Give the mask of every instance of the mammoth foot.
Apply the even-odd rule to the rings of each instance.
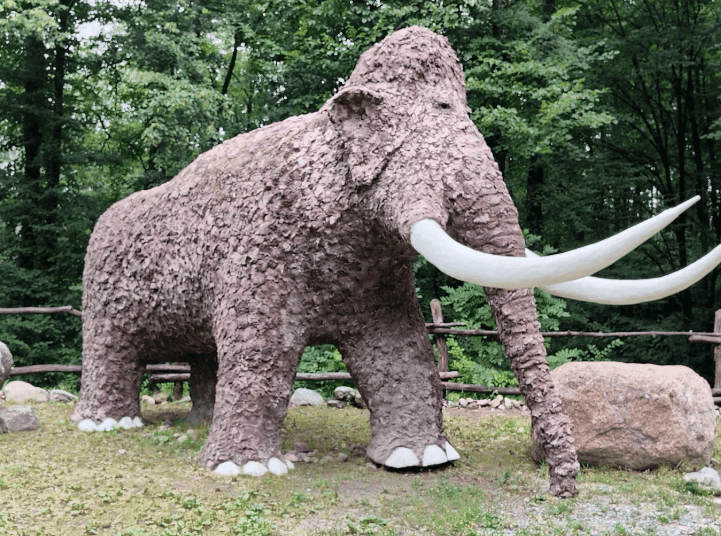
[[[257,461],[250,461],[244,464],[242,468],[231,461],[224,462],[217,466],[213,472],[218,475],[227,476],[235,476],[241,473],[245,475],[260,477],[269,472],[279,476],[287,473],[289,469],[293,469],[294,465],[288,460],[284,461],[276,457],[272,457],[265,464]]]
[[[446,440],[444,449],[434,444],[426,446],[419,458],[414,450],[404,447],[397,447],[385,461],[381,461],[373,460],[385,466],[398,469],[414,467],[427,467],[437,465],[441,465],[461,458],[458,453]]]
[[[141,418],[137,416],[133,418],[126,416],[117,421],[112,418],[105,418],[102,422],[97,423],[91,419],[83,419],[78,424],[78,429],[82,431],[108,431],[121,428],[124,429],[129,429],[144,426]]]

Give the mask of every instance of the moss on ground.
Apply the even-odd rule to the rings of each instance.
[[[291,408],[284,424],[283,447],[288,452],[295,442],[305,442],[320,455],[346,453],[349,461],[310,464],[296,463],[296,469],[284,478],[218,477],[193,462],[207,435],[207,427],[195,427],[195,436],[181,443],[175,438],[191,428],[183,421],[190,405],[174,403],[144,408],[145,428],[101,433],[83,433],[69,420],[73,404],[34,404],[42,425],[37,432],[0,435],[0,534],[25,535],[59,535],[168,536],[232,534],[252,536],[370,534],[385,535],[436,534],[441,535],[502,534],[524,522],[523,534],[556,534],[548,527],[566,527],[557,533],[567,532],[577,501],[559,501],[548,494],[547,469],[531,463],[529,448],[530,419],[522,416],[484,415],[475,412],[445,418],[447,433],[463,457],[453,465],[432,471],[390,472],[370,465],[362,452],[370,437],[367,411],[355,409]],[[713,498],[683,486],[680,471],[669,469],[643,473],[584,468],[579,478],[582,496],[604,500],[610,496],[654,503],[671,524],[687,505],[697,505],[710,515],[720,515]],[[545,520],[535,521],[528,510],[540,509]],[[703,536],[720,534],[713,529]]]

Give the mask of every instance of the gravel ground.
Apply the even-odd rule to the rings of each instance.
[[[672,506],[664,505],[662,501],[656,502],[629,501],[628,497],[618,496],[609,488],[603,485],[595,485],[596,490],[608,493],[608,495],[595,495],[587,499],[579,498],[567,513],[549,514],[549,509],[564,507],[561,502],[555,504],[526,502],[524,506],[516,512],[516,527],[502,531],[505,536],[513,536],[523,533],[526,528],[538,528],[539,524],[557,533],[599,535],[651,534],[661,536],[681,536],[698,534],[702,529],[710,529],[717,532],[721,530],[721,498],[715,498],[717,508],[715,513],[708,507],[680,504]]]

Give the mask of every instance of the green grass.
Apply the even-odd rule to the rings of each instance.
[[[148,425],[144,428],[103,433],[82,433],[69,419],[73,406],[53,403],[34,405],[42,424],[37,432],[0,435],[0,534],[17,535],[201,536],[210,535],[362,535],[395,536],[419,534],[461,536],[500,534],[512,529],[519,535],[588,534],[583,510],[591,503],[610,515],[614,504],[651,505],[657,513],[657,526],[682,521],[687,505],[698,507],[710,519],[721,513],[712,496],[682,482],[682,471],[669,468],[643,473],[584,467],[579,477],[580,497],[561,501],[548,494],[548,469],[530,461],[529,417],[501,415],[447,417],[445,424],[450,439],[463,457],[453,465],[442,469],[399,473],[371,467],[362,452],[370,437],[367,411],[357,409],[291,408],[283,428],[283,450],[290,450],[295,442],[306,442],[321,458],[328,453],[346,452],[349,461],[297,465],[286,477],[217,477],[194,462],[207,434],[207,427],[195,427],[195,436],[180,444],[176,438],[191,428],[183,420],[190,406],[175,403],[142,408]],[[607,534],[635,534],[634,528],[621,522],[608,527]],[[715,526],[699,532],[699,536],[720,535]]]

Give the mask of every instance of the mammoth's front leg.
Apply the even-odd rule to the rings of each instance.
[[[458,454],[448,442],[443,432],[442,413],[442,388],[433,357],[433,351],[420,313],[415,302],[409,299],[395,307],[385,304],[367,312],[355,333],[343,338],[339,344],[345,362],[369,410],[372,438],[366,454],[376,463],[395,468],[437,465],[458,458]]]
[[[501,341],[531,413],[533,434],[539,434],[545,451],[550,473],[550,490],[555,496],[566,497],[577,494],[576,474],[580,470],[568,422],[548,368],[545,349],[536,314],[536,306],[532,289],[505,290],[485,288],[488,300],[493,309]]]
[[[267,471],[277,474],[285,473],[292,465],[281,456],[281,429],[290,395],[296,368],[305,345],[300,328],[292,320],[288,321],[282,304],[263,303],[263,307],[250,311],[243,303],[235,303],[215,312],[214,325],[218,364],[213,415],[208,437],[199,456],[200,463],[225,474],[235,474],[239,471],[259,477]]]

